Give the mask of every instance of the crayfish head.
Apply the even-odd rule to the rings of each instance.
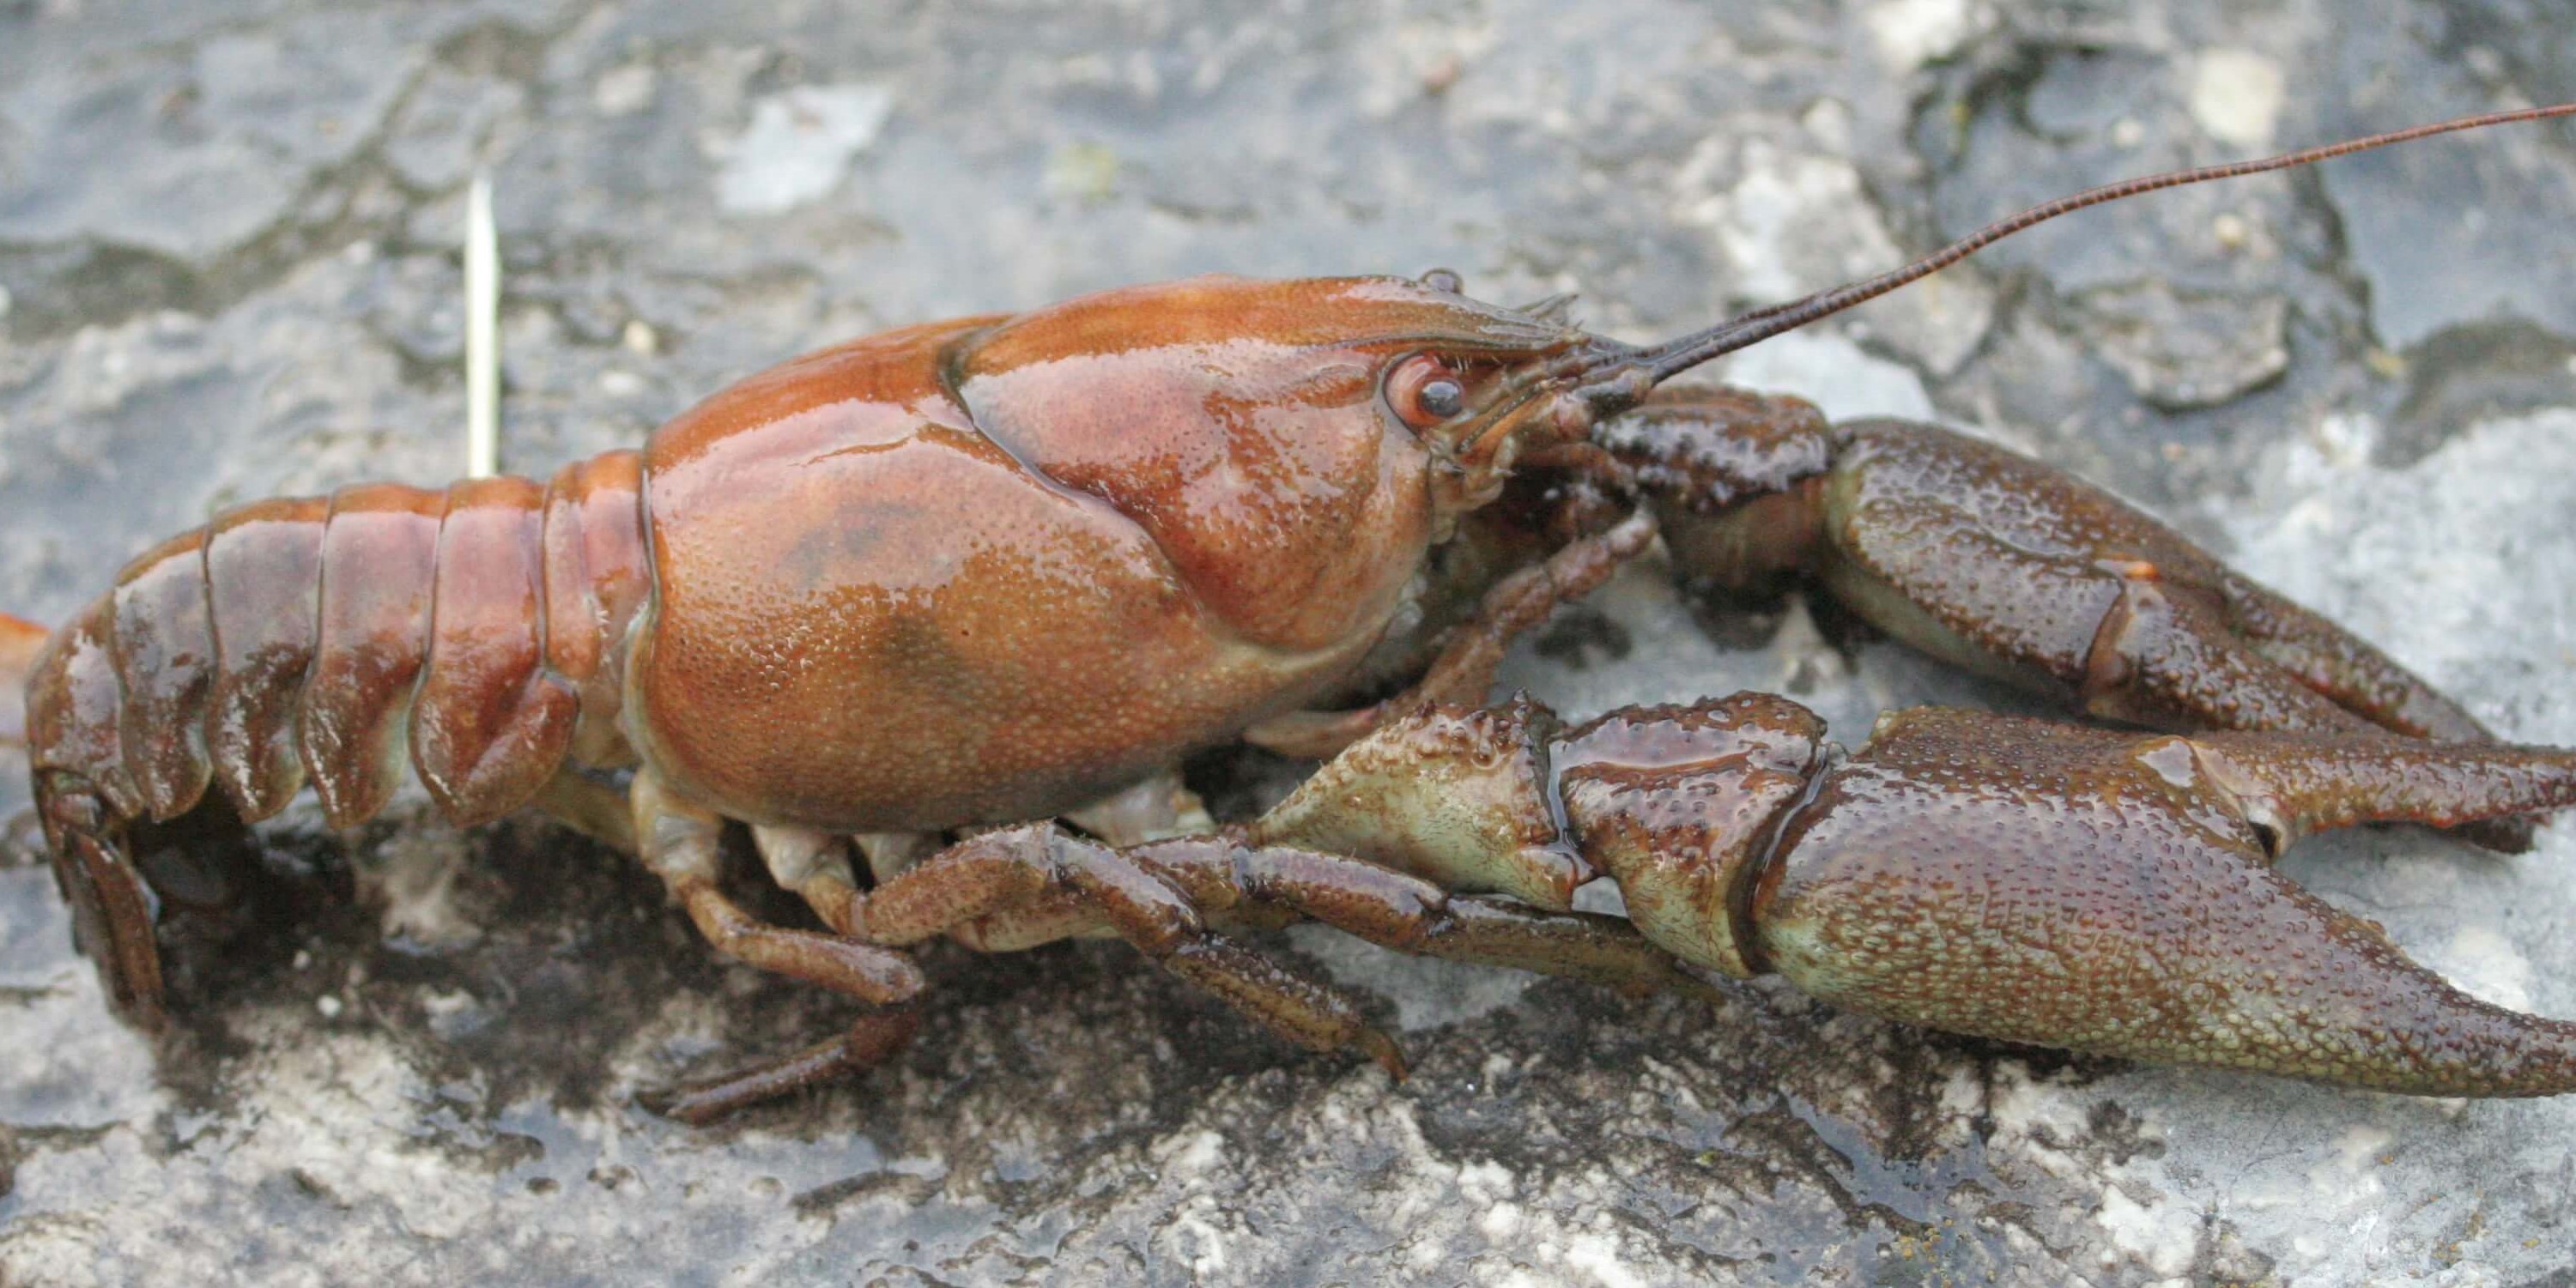
[[[1633,360],[1642,350],[1582,331],[1568,320],[1572,296],[1558,295],[1513,309],[1468,300],[1455,273],[1437,268],[1416,279],[1371,279],[1380,291],[1423,301],[1443,310],[1446,325],[1391,353],[1378,381],[1384,410],[1413,433],[1434,459],[1433,504],[1443,522],[1494,501],[1522,457],[1554,444],[1588,440],[1595,425],[1643,401],[1657,379]]]
[[[1599,427],[1648,402],[1658,385],[1719,353],[1742,326],[1740,319],[1654,346],[1638,346],[1582,331],[1565,320],[1571,296],[1558,296],[1516,309],[1495,309],[1463,300],[1455,273],[1437,269],[1410,286],[1458,297],[1462,309],[1544,331],[1543,340],[1509,351],[1486,346],[1426,347],[1402,355],[1386,368],[1381,382],[1386,409],[1412,430],[1445,470],[1435,484],[1435,502],[1445,515],[1475,509],[1495,500],[1516,464],[1551,447],[1592,442]]]
[[[1036,476],[1106,502],[1147,534],[1194,594],[1241,638],[1300,656],[1367,646],[1401,603],[1430,546],[1450,539],[1458,516],[1499,496],[1513,450],[1488,450],[1538,421],[1524,373],[1587,342],[1550,309],[1515,311],[1465,299],[1449,274],[1418,279],[1384,276],[1267,281],[1219,275],[1097,293],[972,330],[941,354],[943,373],[975,430]]]

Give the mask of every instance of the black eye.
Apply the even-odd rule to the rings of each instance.
[[[1467,393],[1458,375],[1442,358],[1432,354],[1416,354],[1400,362],[1387,376],[1386,395],[1390,407],[1404,423],[1415,430],[1427,430],[1446,423],[1466,411]]]
[[[1422,385],[1417,396],[1420,407],[1429,415],[1443,420],[1456,416],[1464,410],[1465,392],[1462,385],[1455,380],[1442,378],[1430,381]]]
[[[1463,293],[1463,280],[1456,271],[1445,268],[1434,268],[1425,272],[1420,278],[1421,284],[1431,290],[1452,294]]]

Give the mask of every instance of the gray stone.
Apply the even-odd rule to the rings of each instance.
[[[492,167],[504,244],[505,463],[531,472],[623,442],[736,375],[860,331],[1204,270],[1289,274],[1457,267],[1486,299],[1580,290],[1595,324],[1640,339],[1880,266],[2037,200],[2114,177],[2576,92],[2576,49],[2546,8],[2502,0],[1994,6],[1963,0],[1681,6],[1646,0],[1074,6],[605,3],[43,3],[0,10],[0,609],[59,620],[145,544],[235,501],[373,477],[442,480],[463,461],[459,230],[467,175]],[[694,1131],[644,1113],[636,1092],[831,1032],[849,1012],[810,991],[715,963],[634,866],[529,819],[459,834],[412,802],[346,836],[299,809],[258,834],[256,894],[275,917],[234,934],[174,925],[181,1030],[157,1049],[110,1019],[41,864],[0,866],[0,1278],[10,1283],[1957,1283],[2559,1284],[2576,1258],[2576,1103],[2434,1103],[2012,1049],[1841,1015],[1767,982],[1708,1006],[1406,960],[1305,928],[1265,943],[1386,999],[1415,1076],[1290,1051],[1112,943],[987,959],[939,946],[924,1037],[888,1072]],[[1935,414],[2105,480],[2392,650],[2518,740],[2576,742],[2567,569],[2576,568],[2576,319],[2568,316],[2570,132],[2529,127],[2105,209],[1999,248],[1972,269],[1743,357],[1729,371],[1856,413]],[[1572,712],[1756,686],[1792,693],[1854,739],[1889,705],[2027,702],[1880,641],[1831,639],[1801,605],[1755,625],[1718,623],[1649,567],[1621,579],[1513,659],[1505,678]],[[2293,874],[2488,999],[2576,1017],[2576,830],[2508,862],[2404,830],[2320,838],[2287,861]]]
[[[2127,288],[2108,288],[2086,294],[2083,307],[2096,321],[2093,327],[2103,358],[2122,373],[2138,398],[2159,409],[2186,410],[2221,406],[2280,376],[2288,368],[2286,301],[2277,296],[2243,299],[2179,295],[2160,281],[2150,279]]]

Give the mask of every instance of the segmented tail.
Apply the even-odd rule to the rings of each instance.
[[[247,822],[272,816],[309,782],[334,826],[350,826],[383,808],[409,761],[441,808],[462,823],[484,822],[524,803],[563,763],[584,723],[598,740],[613,737],[616,643],[645,593],[637,454],[614,452],[565,467],[552,484],[499,476],[432,490],[378,484],[343,488],[331,497],[269,500],[239,507],[132,560],[109,591],[67,622],[26,697],[25,735],[41,784],[97,796],[108,820],[173,819],[218,786]]]
[[[11,698],[0,735],[24,749],[47,851],[73,916],[75,940],[97,961],[117,1009],[148,1030],[163,1023],[163,975],[155,932],[158,900],[132,857],[130,825],[181,816],[217,787],[245,822],[273,816],[309,781],[333,824],[347,827],[384,807],[407,761],[445,813],[461,822],[482,822],[527,802],[570,757],[590,764],[615,753],[620,640],[646,597],[639,456],[626,450],[567,465],[551,485],[511,476],[471,480],[440,491],[377,484],[344,488],[330,497],[257,501],[161,544],[129,563],[110,590],[70,618],[55,636],[0,617],[0,670]]]

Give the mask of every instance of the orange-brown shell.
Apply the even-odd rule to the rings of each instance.
[[[1386,367],[1416,352],[1507,362],[1562,349],[1565,329],[1398,278],[1272,282],[1206,278],[1100,294],[1028,314],[971,318],[895,331],[812,354],[751,377],[670,422],[646,447],[569,465],[549,485],[522,478],[473,479],[436,492],[381,484],[244,506],[141,556],[36,658],[25,725],[34,769],[62,791],[93,790],[119,817],[173,817],[218,786],[248,819],[272,815],[309,782],[343,825],[382,809],[408,760],[447,813],[475,822],[520,806],[569,760],[592,766],[644,761],[668,788],[743,820],[867,832],[1043,817],[1080,804],[1331,687],[1351,672],[1414,585],[1447,504],[1432,483],[1450,446],[1417,437],[1381,400]]]
[[[1415,350],[1530,351],[1558,334],[1529,320],[1392,278],[1275,282],[1205,278],[1100,294],[1011,318],[974,318],[889,333],[819,352],[728,389],[664,427],[646,451],[647,505],[659,601],[638,639],[629,679],[629,737],[673,787],[733,817],[855,831],[929,828],[1050,814],[1072,807],[1315,694],[1353,667],[1402,600],[1432,539],[1431,455],[1378,398],[1384,364]]]

